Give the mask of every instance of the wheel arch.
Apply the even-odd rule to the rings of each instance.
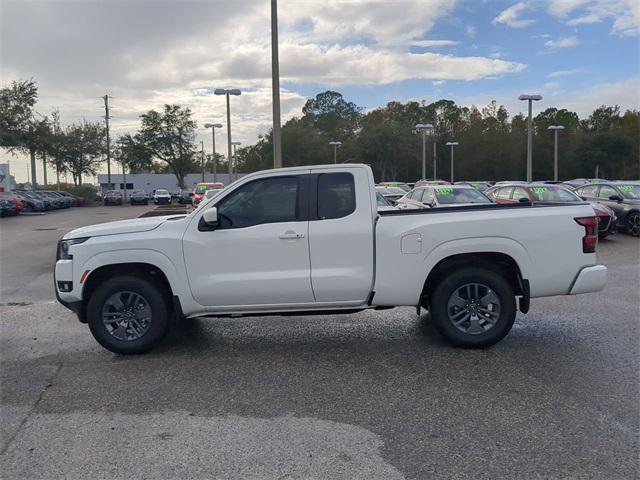
[[[529,302],[529,282],[523,275],[519,263],[511,256],[503,252],[489,251],[478,251],[451,255],[439,260],[430,271],[424,282],[420,298],[420,306],[429,309],[431,299],[430,294],[440,282],[454,271],[472,266],[484,268],[505,278],[513,288],[515,294],[521,297],[519,304],[520,310],[524,313],[528,312]]]
[[[81,322],[86,323],[86,308],[90,298],[95,290],[101,283],[110,278],[117,276],[133,276],[150,280],[160,288],[167,299],[167,303],[174,313],[179,306],[179,301],[176,303],[177,298],[168,277],[162,268],[150,263],[144,262],[123,262],[119,263],[104,264],[91,270],[83,284],[81,308],[77,314]]]

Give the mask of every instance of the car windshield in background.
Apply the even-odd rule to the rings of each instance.
[[[617,187],[620,192],[624,198],[631,199],[640,199],[640,185],[634,184],[630,184],[628,185],[618,185]]]
[[[480,203],[492,203],[487,197],[477,190],[472,188],[436,187],[434,190],[439,203],[444,204]]]
[[[534,200],[534,201],[545,202],[578,202],[582,199],[572,192],[562,187],[548,186],[537,186],[535,187],[530,187],[529,189]]]
[[[375,189],[384,195],[397,195],[404,196],[407,192],[402,189],[398,187],[381,187],[383,188],[377,187],[379,188]]]
[[[205,198],[207,199],[212,198],[217,195],[223,190],[221,189],[210,189],[205,191]]]
[[[134,190],[131,194],[131,195],[138,196],[145,196],[146,194],[146,192],[142,190]]]
[[[155,195],[169,195],[169,192],[167,190],[161,189],[157,189],[155,193],[157,194]]]

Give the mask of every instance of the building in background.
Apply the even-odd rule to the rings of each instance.
[[[165,189],[172,193],[180,190],[175,175],[171,174],[143,174],[126,174],[126,191],[139,190],[143,190],[148,193],[152,192],[156,189]],[[202,181],[202,173],[194,173],[185,175],[185,189],[192,190],[196,184]],[[111,182],[114,186],[114,190],[125,190],[122,174],[111,174]],[[100,191],[104,192],[108,190],[107,174],[98,174],[98,187]],[[230,184],[228,174],[217,173],[217,182],[223,182],[226,186]],[[213,182],[213,173],[205,173],[205,182]],[[245,174],[237,174],[238,178],[242,177]]]
[[[0,192],[4,192],[11,191],[14,187],[15,183],[13,178],[10,173],[10,165],[7,163],[3,164],[0,164]]]

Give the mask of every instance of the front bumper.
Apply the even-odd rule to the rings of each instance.
[[[584,267],[578,274],[574,281],[569,293],[570,295],[596,292],[603,290],[607,281],[607,268],[603,265],[597,265],[589,267]]]
[[[81,322],[86,323],[84,316],[83,303],[77,292],[77,288],[67,292],[59,290],[60,282],[67,282],[73,285],[73,275],[72,260],[58,260],[55,265],[54,274],[54,289],[58,302],[76,314]]]

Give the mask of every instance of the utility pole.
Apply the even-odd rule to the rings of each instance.
[[[202,174],[201,172],[202,178],[202,182],[205,182],[205,161],[204,146],[204,142],[202,141],[200,141],[201,145],[201,168]]]
[[[415,125],[415,132],[418,132],[422,134],[422,174],[421,179],[426,179],[426,136],[428,132],[433,131],[433,124],[424,124],[420,123]]]
[[[432,132],[433,136],[433,176],[434,180],[437,179],[437,152],[436,141],[435,130],[434,128]]]
[[[32,189],[36,190],[37,185],[36,170],[36,151],[35,147],[32,143],[29,148],[30,156],[30,163],[31,171],[30,173]],[[30,136],[33,140],[33,126],[29,127],[30,132]]]
[[[126,205],[127,201],[127,189],[126,172],[126,168],[124,159],[123,158],[122,165],[123,182],[124,190],[124,200],[122,206]]]
[[[277,0],[271,0],[271,22],[272,56],[272,93],[273,115],[273,129],[272,133],[273,139],[274,168],[282,168],[281,133],[280,104],[279,69],[278,38],[277,4]]]
[[[450,146],[451,150],[451,160],[450,170],[451,174],[450,176],[451,182],[453,185],[454,181],[454,147],[459,145],[459,143],[457,142],[448,142],[447,141],[446,146]]]
[[[518,97],[519,100],[528,102],[528,111],[527,134],[527,179],[526,177],[527,182],[532,182],[532,150],[533,130],[532,107],[532,101],[538,101],[542,99],[542,95],[533,95],[523,94]]]
[[[341,146],[342,144],[342,142],[338,141],[332,141],[328,144],[333,146],[334,156],[333,154],[334,160],[334,164],[338,163],[337,162],[337,147]]]
[[[111,183],[110,155],[110,142],[109,119],[111,118],[109,114],[109,106],[108,101],[109,97],[106,93],[103,97],[105,109],[105,117],[104,115],[106,126],[106,135],[107,153],[106,151],[107,159],[107,170],[108,190],[112,188]]]

